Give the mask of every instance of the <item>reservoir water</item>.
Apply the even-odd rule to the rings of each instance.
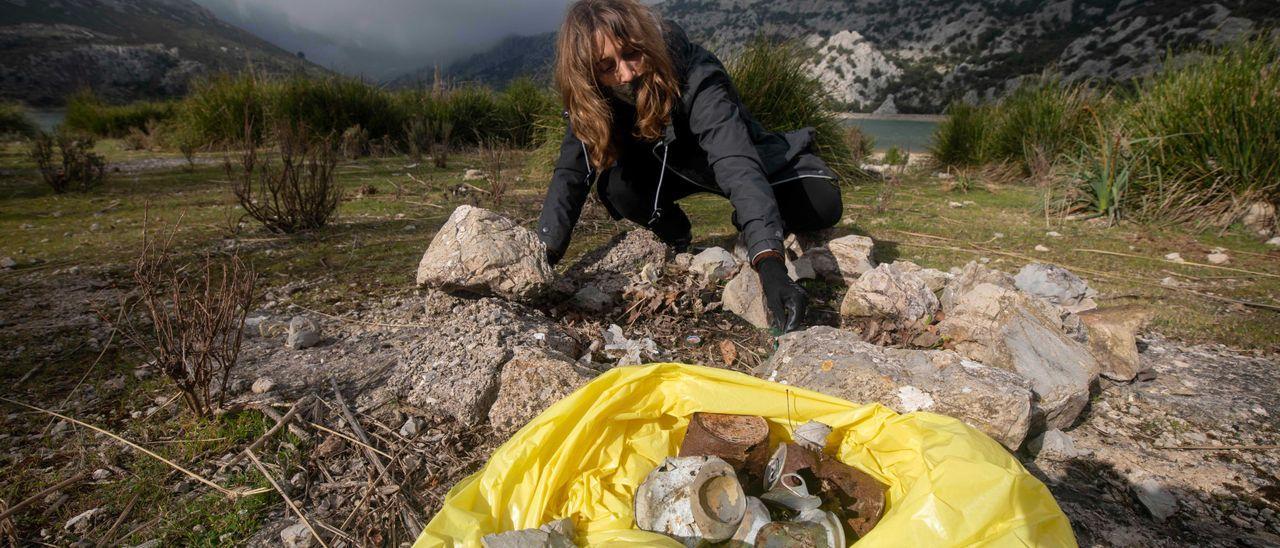
[[[846,125],[857,125],[864,133],[875,139],[874,147],[878,152],[897,146],[905,151],[916,152],[926,152],[931,142],[932,136],[943,117],[931,117],[906,119],[898,117],[877,118],[867,117],[857,117],[844,120]]]
[[[48,132],[52,131],[65,120],[66,113],[66,109],[32,109],[27,112],[29,117],[39,129]]]

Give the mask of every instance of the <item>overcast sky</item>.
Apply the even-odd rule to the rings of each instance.
[[[346,72],[382,78],[438,62],[443,64],[489,48],[502,38],[513,34],[528,35],[554,30],[561,23],[568,0],[195,0],[228,22],[246,29],[290,51],[303,51],[310,60]]]

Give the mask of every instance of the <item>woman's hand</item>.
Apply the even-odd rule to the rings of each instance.
[[[772,327],[784,333],[800,329],[807,309],[807,293],[789,277],[784,261],[780,258],[771,256],[761,259],[756,266],[766,298],[766,303],[772,315]]]

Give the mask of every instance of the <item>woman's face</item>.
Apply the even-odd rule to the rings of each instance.
[[[620,47],[614,38],[603,33],[596,33],[596,45],[597,57],[593,68],[597,79],[602,86],[611,87],[629,83],[641,74],[643,69],[641,53],[637,49]]]

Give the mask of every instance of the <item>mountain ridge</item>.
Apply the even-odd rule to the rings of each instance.
[[[974,102],[1001,98],[1024,79],[1052,69],[1068,82],[1089,79],[1122,82],[1152,73],[1163,64],[1166,52],[1181,53],[1206,44],[1222,44],[1280,22],[1280,3],[1251,0],[1220,0],[1208,3],[1177,0],[1156,3],[1127,0],[1053,0],[1045,3],[1026,0],[963,0],[938,3],[924,0],[807,0],[791,2],[760,0],[670,0],[653,6],[664,16],[682,25],[691,37],[727,60],[753,39],[794,39],[814,53],[808,63],[843,109],[868,113],[887,103],[903,113],[938,113],[955,100]],[[498,87],[518,76],[530,76],[549,83],[549,72],[538,73],[533,67],[549,67],[554,53],[554,32],[510,39],[488,51],[449,65],[444,74],[453,81],[474,81]],[[412,81],[409,74],[392,81],[400,86]]]
[[[68,94],[86,86],[110,102],[171,97],[183,93],[194,78],[214,72],[239,71],[248,66],[267,74],[328,74],[327,70],[310,63],[246,31],[222,21],[207,9],[187,0],[0,0],[0,98],[19,101],[35,106],[60,105]]]

